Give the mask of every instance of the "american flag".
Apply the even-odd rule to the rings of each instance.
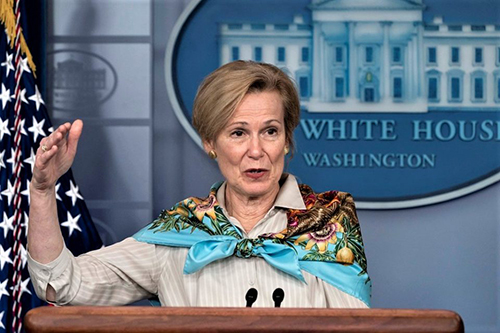
[[[0,73],[1,77],[0,90],[0,247],[0,332],[23,332],[22,320],[27,311],[44,303],[37,298],[32,287],[26,264],[26,243],[29,220],[28,216],[30,199],[29,189],[35,158],[35,153],[42,138],[50,134],[53,130],[44,102],[35,79],[35,68],[28,43],[16,22],[27,22],[21,19],[23,7],[17,7],[20,1],[0,0],[0,24],[3,28],[0,37]],[[59,219],[66,246],[76,255],[102,247],[102,242],[95,228],[82,196],[70,170],[57,182],[56,191]]]

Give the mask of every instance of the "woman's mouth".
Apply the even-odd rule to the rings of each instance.
[[[254,168],[250,169],[248,169],[244,172],[247,177],[254,179],[258,179],[262,177],[267,171],[266,169]]]

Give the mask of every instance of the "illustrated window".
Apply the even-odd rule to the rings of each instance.
[[[285,62],[286,60],[286,56],[285,47],[278,47],[277,52],[277,61],[280,62]]]
[[[437,52],[436,47],[429,47],[427,50],[427,63],[431,65],[436,65],[437,63]]]
[[[255,47],[254,50],[254,57],[255,61],[259,61],[258,62],[262,61],[262,47]]]
[[[460,63],[460,48],[458,47],[451,47],[451,54],[450,63],[454,65],[459,65]]]
[[[240,56],[239,47],[234,46],[233,48],[232,46],[232,52],[231,50],[232,55],[232,59],[233,61],[238,60],[239,60]]]

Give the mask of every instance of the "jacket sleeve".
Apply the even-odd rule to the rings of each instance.
[[[46,300],[46,291],[49,284],[56,290],[56,305],[124,305],[142,299],[150,297],[157,294],[157,284],[160,270],[156,256],[156,246],[139,242],[130,237],[122,242],[84,254],[75,258],[68,249],[64,248],[60,255],[52,263],[42,264],[37,262],[28,255],[28,266],[33,285],[37,294],[40,299]]]

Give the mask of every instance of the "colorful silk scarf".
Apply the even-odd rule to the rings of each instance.
[[[348,193],[333,191],[316,194],[308,185],[298,185],[307,210],[291,209],[287,211],[288,224],[287,228],[277,233],[263,234],[254,239],[244,238],[240,230],[230,223],[216,199],[217,190],[222,185],[221,181],[213,186],[207,198],[190,197],[176,204],[169,210],[165,210],[151,223],[133,236],[138,241],[167,246],[190,248],[185,262],[184,273],[189,274],[197,271],[214,261],[226,258],[234,255],[241,258],[260,257],[274,267],[304,282],[301,270],[307,271],[330,284],[370,305],[371,283],[367,273],[367,266],[361,234],[353,200]]]

